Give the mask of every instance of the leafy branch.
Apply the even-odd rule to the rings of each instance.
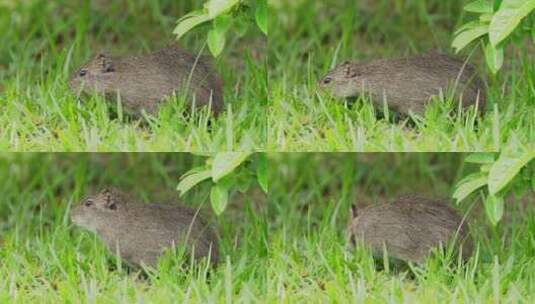
[[[259,29],[267,36],[267,0],[207,0],[202,9],[196,10],[191,12],[179,19],[173,33],[177,36],[177,40],[197,26],[202,24],[211,22],[212,29],[208,32],[206,40],[210,51],[215,58],[224,50],[226,35],[230,28],[235,28],[237,32],[243,34],[247,29],[249,23],[256,23]]]
[[[453,197],[458,204],[471,194],[479,190],[483,191],[484,199],[484,205],[487,216],[494,226],[502,219],[504,208],[504,197],[511,191],[520,194],[530,188],[535,192],[535,168],[529,165],[532,160],[535,159],[535,152],[515,153],[509,153],[503,152],[496,158],[496,153],[474,153],[465,158],[465,162],[469,163],[480,164],[480,171],[467,176],[457,183]]]
[[[246,192],[255,178],[262,189],[266,194],[268,191],[267,170],[268,170],[266,154],[261,153],[255,154],[248,152],[224,152],[208,155],[204,165],[192,169],[183,175],[180,179],[177,189],[182,196],[199,183],[210,179],[212,183],[210,198],[212,208],[217,215],[221,214],[226,208],[229,202],[229,198],[234,190],[242,192]]]
[[[458,52],[464,48],[473,41],[477,39],[483,40],[483,48],[487,64],[492,73],[496,74],[503,64],[504,56],[504,45],[507,38],[515,32],[519,32],[519,36],[530,35],[535,43],[535,31],[533,18],[525,18],[535,10],[535,0],[477,0],[465,5],[464,10],[470,13],[480,14],[478,19],[465,24],[455,32],[455,37],[452,43],[452,47]],[[520,22],[526,19],[526,26],[522,28]]]

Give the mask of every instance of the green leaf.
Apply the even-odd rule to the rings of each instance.
[[[489,193],[492,195],[494,195],[504,188],[518,173],[527,163],[535,157],[535,152],[528,152],[518,157],[514,157],[508,156],[502,153],[498,159],[493,165],[490,170],[488,183]]]
[[[238,181],[235,186],[239,192],[244,193],[248,191],[252,182],[252,178],[249,176],[242,175],[240,179]]]
[[[212,207],[216,215],[220,215],[225,210],[228,203],[228,188],[225,187],[221,185],[215,184],[211,189],[210,198]]]
[[[198,156],[207,157],[212,157],[216,154],[212,152],[206,152],[198,151],[200,152],[193,151],[195,152],[189,152],[190,154]]]
[[[495,195],[490,195],[485,199],[484,204],[485,210],[488,218],[491,222],[493,226],[496,226],[499,221],[500,221],[503,215],[504,207],[504,202],[503,198],[494,196]]]
[[[225,32],[217,30],[218,29],[213,29],[208,32],[207,41],[208,46],[210,51],[214,57],[217,57],[222,51],[224,47],[225,43]]]
[[[256,16],[256,22],[261,31],[266,35],[268,35],[267,8],[267,0],[257,0]]]
[[[268,162],[266,154],[259,154],[259,158],[258,158],[256,171],[257,175],[257,180],[259,184],[263,191],[267,194],[268,192]]]
[[[479,17],[479,21],[483,23],[490,24],[491,21],[493,17],[493,14],[481,14]]]
[[[495,47],[503,40],[508,37],[511,33],[518,25],[524,17],[525,17],[535,9],[535,0],[504,0],[498,10],[494,15],[489,26],[489,37],[491,44]]]
[[[464,10],[468,12],[479,13],[483,14],[486,13],[493,13],[493,6],[491,1],[485,0],[478,0],[467,4],[464,8]]]
[[[214,28],[215,28],[220,31],[227,32],[232,23],[233,19],[231,16],[227,15],[221,15],[214,19]]]
[[[207,11],[208,9],[208,14],[210,18],[214,18],[224,13],[228,10],[234,6],[239,3],[239,0],[210,0],[206,5]]]
[[[472,153],[465,158],[465,162],[470,163],[482,164],[493,163],[495,160],[495,153]]]
[[[453,199],[454,198],[458,204],[469,195],[479,188],[480,188],[487,184],[488,179],[487,175],[481,172],[477,172],[479,173],[474,173],[469,175],[463,179],[457,184],[456,189],[453,195]]]
[[[204,167],[199,167],[193,169],[189,171],[181,177],[181,181],[179,183],[176,188],[180,193],[181,196],[191,189],[193,187],[199,183],[211,177],[211,170],[207,169]]]
[[[486,45],[484,49],[486,61],[488,66],[492,73],[492,74],[496,74],[502,66],[503,65],[504,55],[504,51],[501,47],[497,49],[490,43]]]
[[[488,174],[488,173],[490,170],[493,164],[494,163],[490,163],[488,164],[482,164],[480,167],[480,171]]]
[[[246,18],[242,15],[235,17],[233,21],[233,29],[235,33],[236,33],[238,37],[243,37],[247,32],[251,23],[252,22],[249,22],[247,18]]]
[[[488,26],[484,24],[483,24],[468,30],[466,30],[458,34],[455,38],[452,43],[452,47],[456,49],[456,52],[458,52],[471,42],[479,37],[488,33]]]
[[[198,10],[190,13],[178,20],[177,25],[173,32],[177,37],[177,41],[179,39],[186,33],[196,26],[212,19],[202,10]]]
[[[213,29],[208,32],[207,39],[207,43],[210,51],[214,57],[218,57],[224,48],[225,44],[225,36],[231,23],[231,17],[226,15],[222,15],[214,19],[213,24]]]
[[[459,28],[454,32],[455,36],[456,36],[462,32],[464,32],[464,31],[478,27],[482,25],[482,23],[478,21],[472,21],[465,24]]]
[[[214,182],[218,182],[222,178],[231,172],[236,168],[253,153],[247,152],[220,152],[222,153],[217,153],[214,159],[212,166],[212,178]]]

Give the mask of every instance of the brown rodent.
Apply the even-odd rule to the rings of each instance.
[[[403,197],[388,203],[376,204],[361,208],[353,207],[350,222],[347,229],[347,239],[354,244],[359,241],[366,246],[370,247],[374,255],[383,256],[383,244],[389,256],[397,260],[408,262],[422,263],[434,248],[438,248],[441,244],[445,249],[451,242],[455,241],[455,248],[461,250],[463,259],[467,259],[472,254],[473,246],[467,223],[458,213],[443,202],[421,197]]]
[[[108,99],[113,101],[120,94],[122,105],[126,112],[133,115],[139,115],[143,110],[152,115],[156,114],[163,99],[175,92],[187,91],[191,101],[195,98],[195,106],[205,106],[211,103],[211,109],[218,114],[223,108],[222,86],[220,78],[204,57],[198,57],[173,45],[158,51],[138,56],[112,57],[106,54],[100,54],[73,73],[69,79],[69,88],[76,94],[83,92],[90,94],[95,93],[103,94]]]
[[[346,61],[332,70],[318,82],[319,87],[330,92],[333,96],[345,98],[350,97],[355,97],[362,94],[371,96],[372,102],[382,109],[384,99],[388,105],[393,110],[406,115],[411,111],[416,114],[423,114],[426,106],[430,101],[432,96],[438,96],[441,90],[446,98],[454,91],[454,102],[461,100],[463,108],[477,104],[478,111],[484,109],[486,98],[483,81],[477,76],[475,68],[456,58],[435,52],[431,52],[411,57],[392,59],[383,59],[360,63]]]
[[[208,256],[211,262],[218,263],[218,246],[215,234],[193,209],[184,206],[149,204],[143,204],[120,190],[109,188],[85,199],[78,205],[73,208],[70,214],[72,221],[77,225],[96,233],[103,241],[111,253],[119,252],[122,259],[134,265],[145,265],[155,267],[159,256],[167,249],[174,248],[186,248],[187,255],[193,253],[196,260]]]

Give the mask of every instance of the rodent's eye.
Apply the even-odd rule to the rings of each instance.
[[[88,207],[93,205],[94,204],[94,200],[92,199],[86,199],[84,203],[84,205]]]
[[[328,76],[324,78],[323,81],[324,84],[328,84],[332,81],[332,77]]]
[[[87,73],[87,69],[82,69],[81,71],[80,69],[79,75],[80,77],[84,77]]]

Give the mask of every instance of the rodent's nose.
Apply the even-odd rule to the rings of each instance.
[[[70,79],[68,82],[68,86],[71,91],[74,92],[76,91],[76,86],[77,88],[75,81],[75,79]]]
[[[69,80],[68,86],[71,92],[78,97],[80,96],[83,89],[83,85],[78,81],[76,79],[73,79]]]
[[[78,224],[79,220],[79,212],[77,208],[75,208],[71,210],[69,215],[70,219],[73,223]]]

